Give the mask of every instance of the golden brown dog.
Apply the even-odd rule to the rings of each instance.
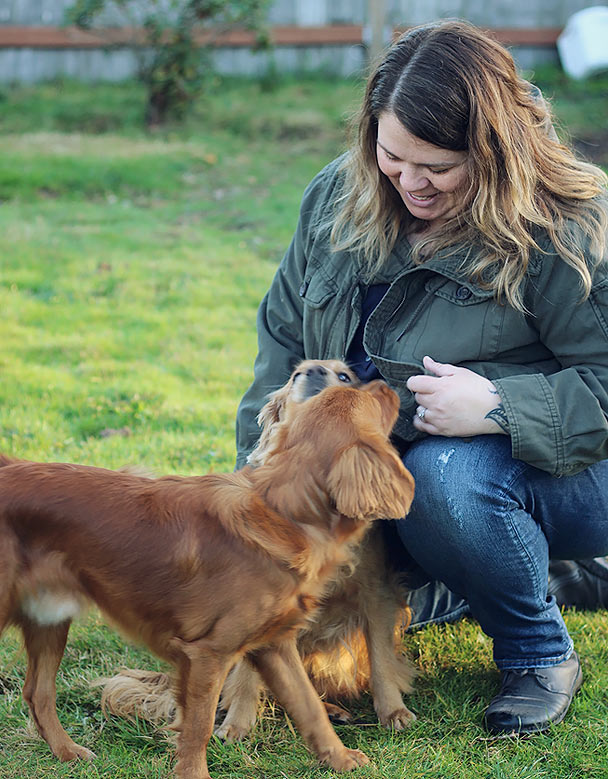
[[[264,465],[230,474],[149,479],[132,474],[70,464],[17,462],[0,467],[0,632],[9,622],[21,627],[29,661],[23,693],[39,732],[59,759],[92,758],[92,752],[74,743],[58,722],[55,700],[55,677],[65,646],[71,619],[85,601],[93,601],[125,632],[177,667],[177,702],[182,713],[178,729],[176,776],[182,779],[207,779],[206,749],[220,692],[229,669],[245,656],[292,718],[311,749],[335,770],[348,770],[368,761],[362,752],[346,749],[336,735],[304,669],[296,647],[296,634],[313,615],[335,568],[346,565],[372,519],[405,516],[413,497],[413,480],[394,451],[388,437],[398,414],[398,396],[380,381],[361,389],[333,386],[300,403],[288,403],[269,443]]]
[[[402,693],[411,692],[412,668],[404,656],[395,647],[395,634],[399,634],[401,607],[405,592],[387,563],[382,530],[377,524],[366,534],[357,555],[355,567],[341,569],[331,582],[314,617],[298,635],[298,648],[305,667],[317,691],[325,701],[337,701],[357,697],[363,692],[371,689],[375,709],[382,725],[401,731],[416,718],[403,703]],[[262,430],[258,445],[248,459],[257,468],[265,463],[278,427],[284,418],[289,404],[302,402],[329,386],[343,385],[357,387],[360,383],[356,375],[341,361],[306,360],[297,366],[286,385],[272,394],[258,417]],[[170,722],[175,709],[170,680],[166,675],[136,670],[124,670],[110,679],[102,681],[105,685],[102,701],[105,709],[120,716],[142,716],[156,722]],[[227,740],[238,740],[247,734],[256,720],[262,686],[260,676],[246,658],[230,672],[223,690],[220,706],[228,712],[215,734]],[[326,708],[333,718],[348,720],[348,713],[344,709],[326,702]]]

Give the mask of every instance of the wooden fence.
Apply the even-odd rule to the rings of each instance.
[[[270,6],[268,18],[274,47],[270,52],[256,53],[251,50],[252,37],[244,32],[232,32],[215,41],[214,65],[222,73],[262,74],[271,66],[283,71],[321,70],[341,75],[356,74],[364,68],[369,58],[370,48],[387,43],[396,30],[440,18],[464,18],[493,31],[496,37],[510,47],[522,68],[529,68],[544,62],[557,60],[555,41],[570,15],[585,7],[603,3],[576,0],[276,0]],[[122,26],[124,18],[110,12],[105,19],[108,27],[103,36],[64,26],[65,12],[74,0],[0,0],[0,82],[32,82],[64,76],[90,80],[118,81],[133,76],[136,64],[131,48],[132,32]]]

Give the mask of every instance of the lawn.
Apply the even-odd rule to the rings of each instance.
[[[71,82],[3,90],[0,119],[0,309],[4,318],[0,346],[0,450],[19,457],[80,462],[105,466],[140,465],[155,472],[193,474],[234,468],[234,420],[238,401],[250,381],[256,348],[255,312],[294,229],[302,189],[318,169],[344,148],[346,119],[360,96],[361,84],[310,79],[262,85],[244,81],[224,81],[202,100],[185,126],[150,135],[141,129],[143,97],[138,85],[82,87]],[[419,718],[408,733],[390,733],[377,727],[369,698],[352,705],[354,724],[337,728],[346,745],[364,749],[374,762],[353,775],[386,779],[561,779],[608,776],[608,615],[570,612],[565,617],[583,661],[586,681],[565,722],[547,734],[514,742],[492,739],[480,728],[481,712],[498,685],[489,643],[472,620],[409,634],[404,642],[419,671],[417,690],[407,701]],[[148,652],[128,645],[94,613],[73,627],[58,681],[59,714],[72,737],[99,755],[92,765],[59,765],[30,726],[20,692],[25,667],[16,632],[8,631],[0,646],[0,779],[62,777],[167,777],[171,763],[171,747],[163,733],[146,724],[104,718],[99,710],[99,693],[89,682],[122,666],[162,667]],[[209,766],[214,777],[249,779],[309,779],[336,774],[318,766],[280,709],[267,705],[252,736],[239,745],[211,743]],[[608,78],[577,86],[548,68],[533,77],[554,102],[563,127],[586,155],[608,165],[605,122]]]

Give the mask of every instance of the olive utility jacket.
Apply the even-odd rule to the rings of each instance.
[[[435,360],[465,367],[490,379],[496,385],[510,425],[513,456],[556,476],[570,475],[608,456],[608,263],[604,262],[595,273],[591,295],[583,301],[578,274],[554,253],[548,239],[531,259],[523,297],[528,315],[496,302],[492,292],[469,281],[459,269],[463,255],[434,256],[421,265],[412,263],[410,245],[405,237],[398,240],[385,266],[371,283],[390,283],[387,293],[369,317],[364,334],[364,348],[388,384],[401,396],[401,412],[393,433],[404,443],[424,437],[411,425],[417,402],[405,385],[410,376],[423,373],[422,356],[429,355]],[[316,227],[330,211],[340,183],[339,158],[321,171],[304,192],[296,233],[257,314],[258,344],[254,381],[242,400],[237,415],[237,467],[242,467],[261,433],[255,418],[270,393],[284,384],[300,359],[344,359],[361,317],[361,302],[365,292],[360,265],[351,252],[332,251],[327,233]]]

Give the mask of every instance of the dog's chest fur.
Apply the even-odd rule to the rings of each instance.
[[[40,625],[46,626],[58,624],[75,618],[83,611],[83,604],[80,599],[68,593],[55,592],[43,588],[34,593],[29,593],[21,600],[21,610],[25,616]]]

